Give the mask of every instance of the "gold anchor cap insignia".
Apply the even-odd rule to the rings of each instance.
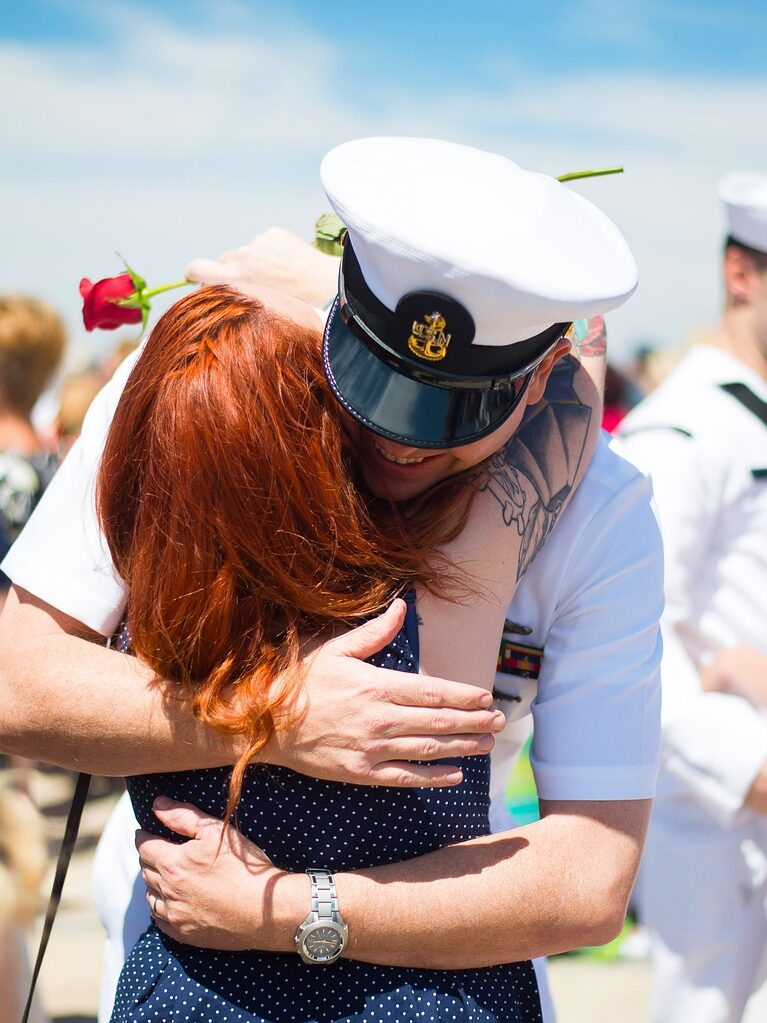
[[[446,321],[443,315],[438,311],[425,315],[422,323],[414,319],[408,341],[408,348],[413,354],[422,359],[430,361],[439,361],[445,358],[452,335],[445,333]]]

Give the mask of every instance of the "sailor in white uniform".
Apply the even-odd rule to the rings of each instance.
[[[666,573],[662,671],[664,738],[660,781],[642,871],[643,915],[652,937],[654,972],[653,1023],[734,1023],[744,1018],[750,997],[764,982],[767,953],[767,710],[737,691],[737,682],[726,692],[706,689],[706,670],[722,652],[745,646],[767,655],[767,176],[737,173],[725,177],[719,189],[727,211],[729,235],[724,254],[725,313],[712,344],[694,348],[655,392],[635,409],[622,424],[623,441],[632,460],[652,477],[664,541]]]
[[[648,480],[602,439],[585,477],[549,535],[549,511],[556,506],[557,494],[540,489],[541,534],[547,542],[523,577],[509,609],[505,653],[513,663],[518,645],[529,647],[527,678],[502,671],[497,679],[505,711],[523,721],[518,729],[509,728],[497,745],[497,757],[513,757],[528,734],[531,708],[536,730],[532,759],[539,795],[543,801],[569,803],[568,827],[599,828],[599,864],[626,859],[626,830],[598,826],[599,803],[615,804],[627,820],[635,813],[632,803],[649,799],[654,792],[658,750],[661,560]],[[37,597],[48,619],[66,615],[66,651],[78,623],[105,637],[113,634],[123,615],[128,592],[106,556],[92,502],[94,476],[110,421],[134,361],[131,357],[91,406],[82,434],[3,567],[16,586]],[[6,698],[6,741],[21,753],[58,740],[62,728],[72,745],[67,686],[85,672],[57,667],[52,676],[41,679],[39,670],[27,676],[15,653],[4,675],[24,678]],[[548,257],[541,265],[547,287],[560,278],[572,302],[574,273],[589,265],[583,233],[568,225],[565,205],[553,217],[551,230],[562,262],[557,276]],[[37,685],[43,686],[56,713],[44,736],[36,735],[29,711]],[[89,753],[104,769],[112,770],[112,754],[126,739],[116,733],[113,743],[102,738]],[[521,265],[528,279],[532,243],[546,241],[539,222],[525,237]],[[476,228],[476,210],[468,203],[458,205],[468,219],[466,236]],[[579,302],[567,320],[604,311]],[[556,947],[561,925],[561,895],[557,895],[557,935],[543,950]],[[561,400],[572,412],[571,388],[565,379]],[[549,299],[538,306],[538,315],[548,317],[554,307]],[[612,228],[600,218],[600,238],[606,238]],[[55,758],[68,762],[78,756],[63,750]],[[574,863],[580,843],[566,844]],[[16,630],[16,649],[23,648],[24,633]],[[632,289],[636,275],[632,262],[627,278]],[[596,889],[605,889],[605,875],[601,869]],[[93,700],[110,685],[106,677]],[[562,203],[571,203],[566,193],[556,192]],[[488,221],[496,222],[497,202]],[[534,650],[545,652],[537,664]],[[121,662],[117,670],[134,671]],[[392,401],[381,411],[399,407]]]

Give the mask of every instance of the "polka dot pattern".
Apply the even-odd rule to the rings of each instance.
[[[441,971],[386,967],[344,959],[328,967],[305,965],[297,955],[258,952],[226,953],[177,944],[152,926],[141,938],[124,964],[111,1023],[178,1021],[182,1023],[379,1023],[475,1021],[479,1023],[535,1023],[542,1019],[534,972],[529,962],[470,970]],[[236,825],[285,870],[302,871],[311,865],[341,871],[405,860],[489,832],[489,757],[462,758],[463,784],[446,789],[403,789],[349,785],[310,778],[280,767],[256,764],[247,771]],[[127,779],[134,809],[142,828],[162,836],[177,838],[159,824],[150,807],[160,793],[191,803],[220,818],[225,813],[229,768],[138,776]],[[417,630],[412,598],[404,628],[388,647],[370,659],[371,663],[409,673],[417,672]],[[129,633],[123,629],[121,646],[129,647]]]

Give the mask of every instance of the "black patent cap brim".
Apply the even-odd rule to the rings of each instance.
[[[351,332],[342,319],[337,298],[326,324],[323,341],[323,362],[325,374],[333,393],[347,412],[373,432],[405,445],[427,448],[449,448],[469,444],[493,432],[507,420],[517,406],[526,388],[518,381],[500,380],[491,388],[440,387],[405,375],[389,365]]]

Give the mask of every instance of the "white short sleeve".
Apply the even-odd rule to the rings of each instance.
[[[97,524],[94,500],[95,476],[110,423],[127,378],[138,356],[138,351],[127,358],[94,400],[85,418],[81,435],[49,486],[21,534],[1,564],[13,583],[103,635],[111,635],[119,623],[126,601],[126,587],[115,572]]]
[[[660,617],[663,606],[662,544],[651,504],[651,488],[646,478],[636,475],[584,521],[578,536],[570,541],[555,613],[546,639],[537,696],[532,705],[535,727],[531,759],[540,798],[552,800],[609,800],[650,798],[654,795],[660,746]]]

